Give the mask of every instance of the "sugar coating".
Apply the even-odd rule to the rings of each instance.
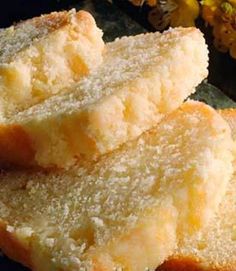
[[[71,10],[70,12],[54,12],[48,15],[42,15],[41,17],[33,18],[15,25],[5,29],[0,29],[0,49],[1,47],[0,56],[0,64],[8,63],[13,60],[13,57],[22,50],[32,45],[36,40],[46,36],[51,32],[62,27],[69,23],[71,17],[75,15],[75,10]]]
[[[115,149],[125,142],[135,138],[158,123],[163,116],[175,109],[186,99],[188,95],[195,91],[195,87],[207,76],[208,52],[202,33],[194,28],[174,28],[162,34],[158,33],[151,33],[128,37],[124,37],[106,45],[103,63],[100,67],[69,90],[66,94],[54,96],[46,101],[16,115],[6,125],[6,131],[9,124],[19,127],[27,137],[29,147],[34,157],[25,164],[38,164],[43,167],[56,166],[66,168],[85,158],[93,159]],[[9,134],[2,129],[4,135],[9,139]],[[7,160],[3,151],[1,160]],[[13,149],[13,154],[18,151],[8,146],[8,149]]]
[[[193,237],[188,239],[186,238],[181,246],[177,250],[174,254],[174,257],[180,259],[183,257],[189,257],[199,262],[199,267],[207,269],[214,268],[218,270],[231,270],[235,267],[236,261],[236,200],[236,181],[235,175],[228,186],[227,192],[220,205],[219,209],[214,218],[206,229],[201,231]]]
[[[73,10],[61,12],[55,12],[25,21],[5,29],[0,30],[0,74],[1,78],[0,87],[0,112],[2,119],[5,119],[61,91],[66,87],[77,81],[101,64],[102,60],[102,53],[104,45],[102,38],[102,31],[97,27],[93,17],[88,12],[82,11],[77,12]]]
[[[190,91],[189,86],[193,92],[196,84],[207,76],[208,54],[207,48],[201,32],[194,28],[176,28],[167,31],[162,34],[158,32],[154,33],[142,34],[136,36],[124,37],[117,39],[113,42],[106,44],[103,65],[96,70],[89,76],[85,78],[78,84],[72,87],[70,92],[63,95],[58,95],[37,106],[33,107],[26,111],[19,113],[15,119],[19,121],[22,117],[22,121],[36,117],[43,118],[45,114],[50,116],[53,109],[55,113],[67,112],[71,113],[75,110],[79,110],[82,107],[98,101],[102,98],[111,95],[123,87],[127,91],[139,91],[135,89],[131,90],[129,85],[134,81],[141,83],[150,76],[156,79],[156,96],[160,96],[159,89],[158,80],[162,81],[163,86],[163,100],[169,98],[169,94],[181,95],[179,86],[174,86],[178,89],[173,93],[171,93],[175,81],[179,83],[183,83],[184,92]],[[190,78],[195,72],[195,79],[189,78],[188,82],[184,80],[183,76],[186,76],[186,72]],[[199,61],[198,65],[191,67],[192,71],[187,70],[194,61]],[[181,76],[181,82],[177,81],[177,78],[172,77]],[[185,56],[186,58],[183,64],[180,59]],[[157,98],[152,96],[154,103]],[[139,87],[134,84],[135,88]],[[182,68],[182,70],[177,69]]]
[[[15,237],[28,252],[30,259],[27,265],[34,270],[83,270],[111,270],[115,267],[123,267],[123,270],[140,271],[148,267],[152,270],[160,264],[172,253],[178,242],[190,236],[203,227],[207,225],[224,194],[232,172],[232,141],[227,123],[212,109],[206,105],[196,102],[187,102],[167,117],[155,128],[143,134],[139,139],[129,142],[117,150],[100,158],[97,162],[85,162],[67,171],[58,171],[58,173],[17,172],[2,174],[0,185],[1,201],[0,210],[1,226],[6,229],[0,232],[0,236],[9,235],[13,241]],[[0,245],[4,251],[7,245],[0,237]]]
[[[213,219],[206,229],[202,230],[191,238],[185,238],[183,242],[170,259],[176,259],[180,262],[187,258],[191,259],[198,263],[199,268],[206,270],[210,269],[225,270],[234,270],[236,263],[236,179],[234,175],[227,187],[227,191]],[[226,119],[230,126],[234,140],[236,136],[236,109],[226,109],[224,110],[220,110],[220,114]]]

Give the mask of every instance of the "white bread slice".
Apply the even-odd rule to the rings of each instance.
[[[0,126],[0,161],[24,165],[39,165],[43,167],[57,166],[62,167],[69,167],[77,161],[86,158],[95,158],[116,148],[121,144],[138,136],[144,131],[150,129],[166,114],[177,108],[189,94],[195,91],[195,87],[207,76],[208,52],[202,33],[194,28],[176,28],[168,31],[163,34],[157,33],[142,34],[137,36],[124,37],[106,45],[103,63],[98,70],[84,79],[67,94],[54,96],[50,99],[19,114]]]
[[[157,127],[143,134],[139,139],[127,143],[117,150],[100,158],[97,162],[86,162],[69,170],[56,173],[17,172],[1,174],[0,183],[0,246],[8,256],[26,265],[36,271],[82,270],[113,271],[116,266],[117,270],[134,271],[152,270],[172,253],[177,243],[185,237],[193,234],[208,223],[223,196],[232,172],[232,141],[228,125],[218,113],[207,105],[197,102],[188,102],[163,119]]]
[[[213,220],[211,221],[209,226],[190,238],[186,238],[179,248],[178,248],[173,256],[161,266],[156,271],[232,271],[236,270],[236,175],[234,175],[227,188],[227,192],[223,199],[217,212]],[[219,112],[227,121],[230,125],[234,141],[236,138],[236,109],[226,109]],[[236,168],[236,164],[234,164],[234,168]]]
[[[25,109],[57,93],[67,86],[75,82],[95,68],[102,62],[102,53],[104,46],[102,38],[102,31],[97,27],[93,17],[87,11],[81,11],[69,10],[71,11],[56,12],[31,19],[5,29],[0,29],[0,117],[4,118],[16,113],[20,110]]]

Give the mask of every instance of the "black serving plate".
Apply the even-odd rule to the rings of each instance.
[[[22,0],[12,1],[11,0],[0,4],[0,27],[5,27],[10,25],[14,22],[56,10],[68,9],[73,7],[77,9],[84,9],[90,11],[96,19],[98,26],[102,28],[104,32],[104,37],[105,41],[111,41],[118,37],[125,35],[132,35],[142,33],[148,30],[130,18],[128,9],[124,11],[125,6],[119,5],[124,9],[120,9],[115,5],[104,0],[70,1],[63,0],[29,1]],[[230,98],[236,98],[236,94],[234,94],[234,85],[236,85],[236,77],[234,78],[236,70],[236,61],[232,60],[228,55],[222,55],[211,48],[210,74],[209,81],[215,85],[220,87],[224,92],[210,84],[205,82],[200,85],[196,93],[190,98],[203,101],[211,105],[216,108],[236,107],[236,103]],[[28,269],[8,259],[8,258],[0,254],[0,271],[30,271]],[[148,26],[144,21],[143,15],[137,16],[134,11],[131,15],[148,28]],[[137,18],[141,16],[141,20]],[[120,3],[125,1],[120,0]]]

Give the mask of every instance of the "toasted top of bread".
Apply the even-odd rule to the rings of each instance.
[[[205,271],[209,270],[226,271],[231,271],[235,270],[236,262],[236,175],[231,180],[227,188],[227,192],[223,199],[217,212],[213,220],[211,221],[209,226],[190,238],[186,238],[182,244],[178,248],[173,256],[166,262],[158,268],[158,271],[182,271],[186,270],[191,271]],[[232,135],[235,140],[236,136],[236,109],[226,109],[219,112],[229,123],[232,131]]]
[[[102,31],[98,28],[92,16],[87,11],[82,11],[76,12],[74,9],[70,11],[55,12],[25,21],[5,29],[0,29],[0,74],[1,78],[0,87],[0,111],[2,118],[9,117],[19,111],[27,108],[55,94],[87,74],[98,66],[102,61],[102,53],[104,45],[102,38]]]
[[[195,91],[195,87],[207,76],[208,52],[202,33],[194,28],[176,28],[163,33],[149,33],[136,36],[124,37],[106,45],[103,63],[99,69],[70,89],[68,93],[55,96],[40,104],[18,114],[1,126],[0,146],[2,150],[0,160],[5,162],[28,165],[39,165],[43,167],[57,166],[62,167],[67,167],[84,158],[95,158],[116,148],[123,143],[138,136],[144,131],[150,129],[166,114],[177,108],[189,94]],[[17,141],[10,138],[23,137],[24,149],[19,146]]]
[[[172,253],[177,243],[207,225],[223,195],[232,172],[232,141],[228,125],[218,113],[208,106],[198,102],[187,102],[168,116],[155,128],[143,134],[139,139],[129,142],[117,150],[100,158],[97,162],[86,162],[67,171],[52,173],[36,173],[24,172],[2,173],[0,183],[0,246],[7,255],[38,271],[67,270],[111,270],[116,267],[126,271],[142,271],[146,268],[153,269]]]

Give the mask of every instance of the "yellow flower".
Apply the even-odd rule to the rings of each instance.
[[[157,4],[157,0],[129,0],[133,5],[138,6],[142,6],[145,2],[150,6],[156,6]]]
[[[232,57],[236,58],[236,0],[202,0],[202,15],[205,21],[210,24],[213,28],[214,44],[219,51],[224,52],[229,52]]]
[[[145,3],[150,6],[155,8],[152,11],[152,17],[149,16],[152,25],[156,26],[158,25],[162,25],[164,26],[169,25],[173,27],[180,26],[193,26],[195,20],[199,14],[199,5],[197,0],[161,0],[163,1],[157,0],[129,0],[135,5],[141,6]],[[159,23],[162,19],[163,23]],[[165,15],[168,14],[168,16]],[[161,30],[163,29],[158,29]]]
[[[156,6],[157,4],[157,0],[147,0],[147,4],[150,6]]]
[[[199,5],[197,0],[175,0],[177,6],[176,11],[175,9],[171,15],[171,18],[170,25],[174,27],[179,26],[194,26],[195,24],[195,19],[198,17],[199,13]]]

